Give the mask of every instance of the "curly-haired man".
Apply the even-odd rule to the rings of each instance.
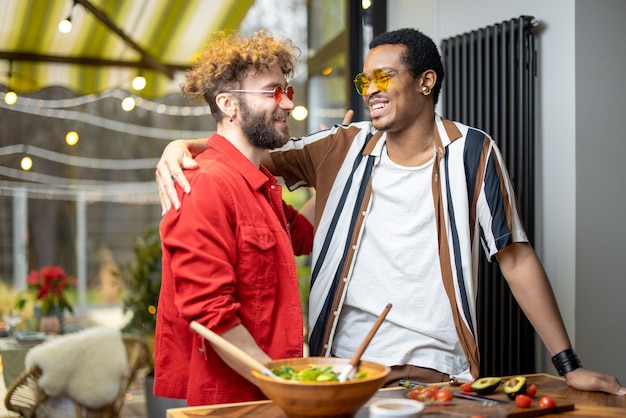
[[[276,358],[299,357],[303,356],[303,321],[294,254],[305,254],[311,251],[313,232],[311,223],[282,200],[282,188],[260,161],[266,150],[281,147],[289,140],[287,118],[293,107],[293,88],[287,85],[287,78],[294,72],[297,49],[288,41],[279,41],[263,31],[248,37],[222,34],[211,41],[180,87],[186,98],[205,98],[217,123],[217,131],[204,144],[207,149],[198,160],[199,168],[188,173],[189,183],[201,193],[185,194],[178,188],[181,210],[168,212],[163,218],[160,227],[163,249],[163,268],[155,344],[155,395],[186,400],[188,405],[214,404],[262,399],[262,394],[252,382],[250,371],[229,360],[227,355],[190,330],[190,322],[195,321],[217,333],[261,362]]]

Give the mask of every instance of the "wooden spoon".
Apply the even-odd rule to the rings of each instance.
[[[206,339],[215,346],[220,348],[225,351],[226,351],[236,359],[252,369],[257,371],[263,375],[280,380],[283,380],[277,376],[260,362],[227,340],[195,321],[193,321],[189,324],[191,329]]]
[[[350,374],[357,366],[363,353],[369,344],[374,335],[377,331],[393,304],[388,303],[384,310],[379,316],[374,324],[372,328],[366,336],[359,347],[343,370],[338,378],[340,382],[344,382]]]

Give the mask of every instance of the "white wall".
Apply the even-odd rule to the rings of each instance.
[[[524,15],[534,16],[541,24],[538,39],[538,105],[536,163],[537,175],[536,240],[535,247],[551,280],[570,338],[587,366],[615,374],[626,383],[626,364],[623,360],[626,310],[624,285],[618,286],[617,297],[610,282],[598,287],[590,284],[605,272],[624,283],[623,256],[613,255],[609,260],[607,255],[591,269],[577,267],[577,256],[591,248],[577,244],[589,233],[599,235],[599,230],[590,228],[582,235],[579,230],[580,222],[590,222],[597,209],[588,216],[580,217],[581,188],[576,179],[582,172],[577,165],[585,156],[577,155],[577,140],[581,142],[579,129],[581,112],[589,119],[599,111],[599,99],[590,101],[578,91],[578,80],[590,89],[600,83],[608,89],[620,84],[621,101],[614,103],[622,111],[622,117],[608,121],[604,117],[602,129],[611,124],[610,133],[622,127],[621,121],[624,117],[624,80],[616,75],[624,68],[624,49],[622,44],[619,54],[598,46],[605,53],[592,61],[587,59],[588,47],[582,52],[575,41],[579,31],[575,24],[591,23],[579,16],[576,6],[586,2],[569,0],[471,0],[388,0],[388,28],[414,27],[433,37],[438,46],[442,39]],[[602,0],[587,3],[584,14],[604,9],[583,32],[590,43],[607,40],[603,14],[611,15],[612,41],[618,49],[625,39],[623,26],[618,24],[626,3],[619,0]],[[609,330],[600,326],[601,322],[593,326],[583,319],[604,297],[614,302],[610,308],[616,315],[615,326]],[[624,226],[620,233],[611,234],[611,241],[604,242],[602,248],[624,249]],[[595,191],[603,184],[600,178],[607,167],[599,162],[604,154],[598,153],[593,165],[596,170]],[[593,222],[608,222],[614,229],[621,218],[607,208],[608,219],[593,218]],[[601,64],[606,55],[611,55],[615,70],[607,73]],[[540,360],[539,370],[554,372],[548,356]],[[591,64],[582,80],[576,75],[581,61]],[[625,179],[623,164],[610,167],[618,171],[614,177],[623,183]],[[626,193],[622,193],[618,210],[624,213]],[[622,152],[625,142],[622,135],[612,137],[613,144],[620,138]],[[590,289],[595,290],[593,299],[587,296]],[[594,122],[591,132],[597,132],[598,124]],[[606,35],[593,37],[594,30]],[[615,298],[623,300],[615,306]],[[623,152],[614,155],[621,157],[626,156]],[[597,202],[585,200],[590,206]],[[617,345],[605,344],[617,340]],[[586,105],[577,110],[582,101]],[[611,109],[613,102],[606,104]]]
[[[388,30],[401,29],[399,28],[411,27],[419,30],[435,39],[434,24],[434,6],[432,0],[387,0],[387,24]]]
[[[622,0],[604,0],[597,2],[576,0],[575,39],[576,67],[575,88],[577,97],[576,108],[576,319],[577,350],[585,362],[601,370],[610,370],[619,376],[622,383],[626,383],[626,361],[623,356],[626,351],[626,305],[623,300],[626,295],[626,223],[623,218],[626,211],[626,140],[623,127],[626,116],[626,83],[624,73],[626,66],[626,29],[623,18],[626,14],[626,3]]]

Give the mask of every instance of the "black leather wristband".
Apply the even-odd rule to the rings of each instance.
[[[562,376],[567,373],[582,367],[580,360],[575,352],[572,348],[567,348],[569,349],[564,350],[553,356],[551,360],[559,375]]]

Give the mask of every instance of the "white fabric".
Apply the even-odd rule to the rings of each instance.
[[[41,388],[50,396],[66,395],[89,408],[100,408],[112,402],[118,395],[122,379],[127,367],[127,358],[125,348],[119,330],[103,327],[94,327],[75,333],[61,336],[35,347],[28,352],[25,362],[27,368],[38,366],[43,372],[38,382]]]
[[[320,315],[326,296],[330,293],[332,282],[325,278],[332,277],[342,258],[344,241],[340,239],[332,240],[322,263],[318,261],[323,243],[324,234],[318,234],[317,231],[327,231],[332,229],[334,210],[323,211],[322,217],[316,227],[316,232],[312,252],[312,266],[320,267],[318,276],[323,279],[310,289],[309,304],[309,330],[313,329],[314,325],[312,321]],[[340,201],[341,194],[346,185],[346,181],[350,176],[351,164],[342,164],[337,175],[337,179],[332,186],[333,191],[328,197],[327,208],[343,207]],[[344,161],[353,161],[361,156],[363,143],[371,129],[364,129],[369,127],[369,123],[362,122],[353,124],[359,126],[361,130],[353,142]],[[335,235],[342,237],[347,236],[351,225],[352,212],[347,208],[352,208],[352,204],[345,204],[346,210],[339,211],[339,217],[334,228],[336,228]],[[317,138],[314,134],[305,140],[296,142],[289,141],[281,150],[285,150],[290,145],[303,147]],[[358,193],[358,187],[348,187],[346,202],[354,202]],[[363,163],[354,171],[353,179],[361,179],[365,168]],[[333,127],[333,130],[344,128]]]
[[[402,167],[390,161],[385,146],[379,163],[372,177],[372,204],[365,219],[364,236],[357,251],[353,277],[350,282],[335,338],[333,354],[347,359],[357,350],[363,335],[367,335],[386,303],[392,303],[393,307],[363,355],[364,359],[379,362],[389,366],[411,364],[434,369],[450,374],[459,373],[468,367],[454,327],[448,299],[443,288],[437,250],[437,236],[431,184],[433,159],[420,167]]]

